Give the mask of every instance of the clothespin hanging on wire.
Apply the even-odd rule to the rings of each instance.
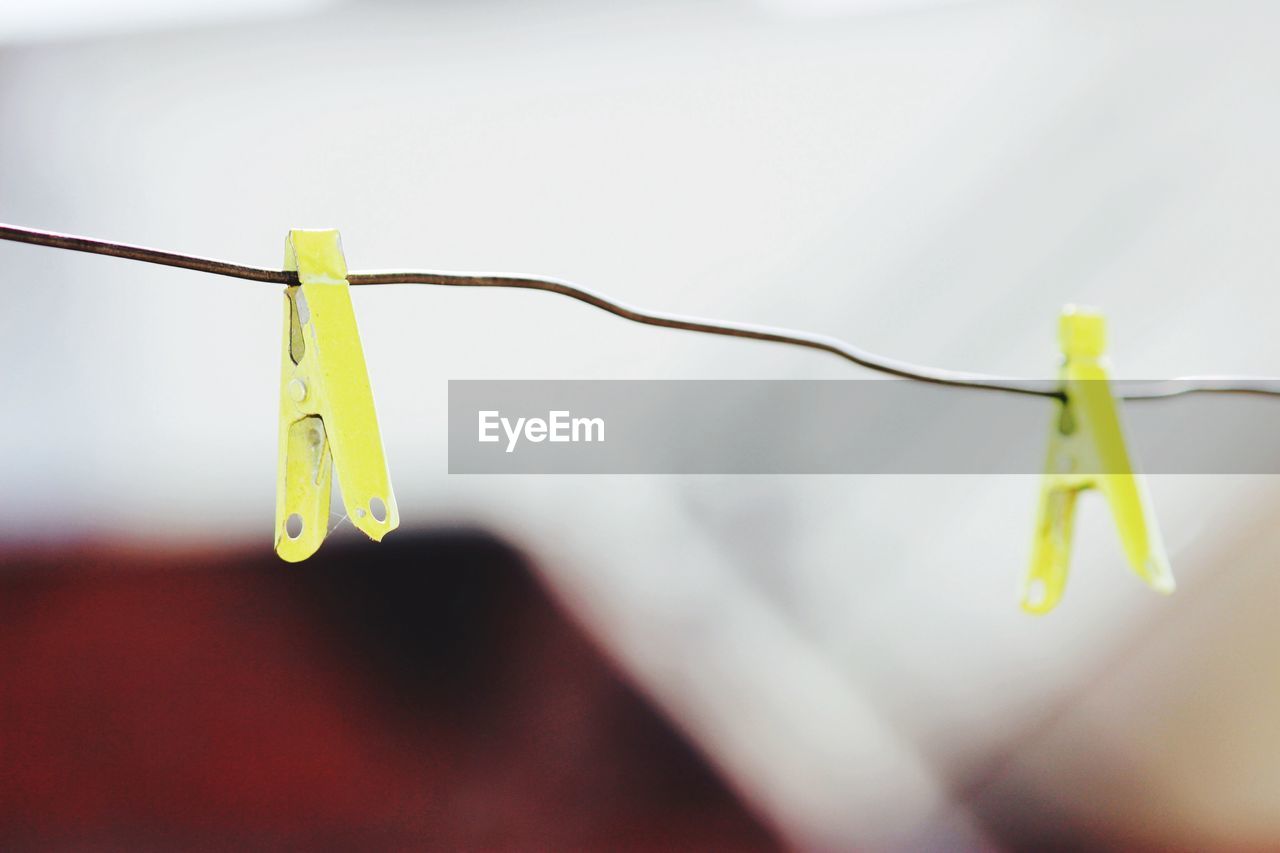
[[[1031,564],[1020,594],[1023,608],[1032,613],[1045,614],[1059,602],[1066,581],[1076,500],[1082,490],[1100,489],[1110,507],[1128,560],[1133,570],[1155,590],[1167,594],[1174,590],[1174,581],[1145,485],[1130,461],[1116,400],[1109,382],[1105,351],[1105,319],[1098,313],[1068,306],[1060,317],[1059,335],[1065,359],[1060,373],[1065,400],[1058,404],[1050,434],[1047,462],[1042,484]]]
[[[332,472],[335,464],[346,510],[354,526],[376,541],[398,526],[398,513],[383,452],[367,370],[356,324],[339,235],[335,230],[292,230],[286,242],[285,270],[297,271],[299,285],[286,287],[280,403],[278,480],[275,538],[276,553],[285,561],[298,562],[314,554],[328,533]]]

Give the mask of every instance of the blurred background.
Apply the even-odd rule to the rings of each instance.
[[[1102,499],[1082,501],[1067,597],[1055,613],[1036,620],[1017,608],[1039,482],[1033,477],[464,477],[446,473],[447,379],[836,379],[862,374],[824,354],[638,327],[546,293],[401,287],[359,289],[354,298],[403,525],[379,546],[340,523],[314,562],[285,566],[272,555],[281,288],[32,247],[0,244],[0,795],[0,836],[6,847],[369,846],[520,848],[771,848],[1270,847],[1280,843],[1280,630],[1277,626],[1280,486],[1270,477],[1154,477],[1150,483],[1180,588],[1170,599],[1151,594],[1128,569]],[[1265,2],[931,2],[927,0],[703,0],[605,6],[580,0],[436,2],[48,0],[0,10],[0,221],[277,267],[289,227],[339,227],[350,267],[521,271],[564,277],[644,307],[826,332],[899,359],[1036,379],[1053,375],[1059,306],[1080,301],[1106,310],[1118,376],[1277,372],[1276,220],[1280,9]]]

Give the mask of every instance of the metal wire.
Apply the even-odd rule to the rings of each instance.
[[[542,290],[575,299],[630,321],[651,326],[785,344],[828,352],[865,368],[893,376],[940,385],[1058,399],[1064,399],[1060,384],[1054,381],[1016,379],[912,364],[869,352],[834,337],[780,328],[704,319],[638,309],[577,285],[556,279],[513,274],[428,271],[370,271],[348,273],[351,286],[410,284],[461,287],[492,287]],[[253,281],[297,285],[295,272],[254,267],[149,248],[9,225],[0,224],[0,239],[73,251],[106,255]],[[1193,376],[1146,383],[1116,395],[1125,400],[1165,399],[1196,393],[1224,393],[1280,396],[1280,378],[1229,376]]]
[[[154,264],[176,267],[248,280],[297,285],[297,274],[283,271],[257,268],[143,247],[9,225],[0,223],[0,239],[67,250],[106,255]]]

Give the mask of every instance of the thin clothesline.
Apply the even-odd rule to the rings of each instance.
[[[1058,399],[1064,396],[1058,381],[1017,379],[913,364],[866,351],[832,336],[760,325],[722,321],[642,310],[566,281],[545,277],[500,273],[468,273],[424,270],[420,271],[354,271],[347,274],[351,286],[410,284],[462,287],[494,287],[541,290],[575,299],[630,321],[651,326],[785,344],[827,352],[865,368],[896,377],[940,385]],[[0,223],[0,240],[110,256],[258,282],[292,285],[298,284],[296,272],[256,267],[132,245],[9,225]],[[1141,383],[1141,388],[1116,395],[1123,400],[1163,399],[1197,393],[1229,393],[1280,396],[1280,378],[1237,376],[1189,376]]]

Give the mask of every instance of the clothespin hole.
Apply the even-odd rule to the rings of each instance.
[[[1027,604],[1033,607],[1039,607],[1044,603],[1046,591],[1045,585],[1043,579],[1035,578],[1030,581],[1027,587],[1026,594],[1026,600]]]
[[[387,508],[385,502],[379,497],[375,496],[370,500],[369,507],[370,512],[375,520],[380,523],[386,522],[387,516]]]
[[[286,519],[285,532],[289,538],[295,540],[301,536],[304,527],[302,517],[297,513],[293,513]]]
[[[304,325],[308,323],[310,318],[309,309],[305,296],[300,289],[296,294],[295,303],[297,307],[298,317],[300,324]]]

